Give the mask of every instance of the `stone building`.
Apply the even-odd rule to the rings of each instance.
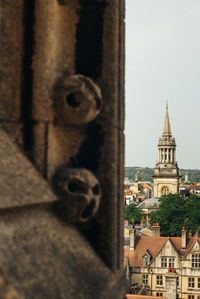
[[[158,197],[156,198],[150,198],[145,200],[137,206],[140,210],[142,214],[141,220],[140,224],[143,226],[150,225],[150,219],[149,214],[158,210],[160,205],[159,199]]]
[[[124,149],[124,24],[125,0],[14,0],[0,2],[0,78],[0,241],[0,298],[41,299],[124,298],[127,288],[123,266],[123,213]]]
[[[130,247],[125,250],[125,255],[128,259],[129,270],[131,285],[133,286],[137,284],[141,287],[146,284],[146,289],[149,289],[148,295],[161,296],[166,296],[166,290],[169,291],[169,286],[174,277],[176,278],[177,282],[176,286],[175,286],[178,298],[200,299],[200,238],[197,233],[193,237],[190,232],[187,237],[185,229],[181,230],[181,237],[160,237],[159,234],[160,229],[158,225],[154,227],[154,236],[150,237],[148,236],[137,236],[134,228],[130,232]]]
[[[155,166],[153,178],[154,178],[154,196],[159,197],[164,194],[174,193],[178,193],[179,189],[179,178],[180,180],[179,169],[176,160],[176,145],[175,138],[172,136],[170,124],[168,112],[168,106],[166,106],[166,112],[163,132],[162,136],[159,140],[158,145],[158,161]]]

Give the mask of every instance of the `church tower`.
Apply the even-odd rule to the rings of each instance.
[[[163,133],[161,138],[159,138],[158,147],[158,161],[154,169],[153,182],[154,180],[154,197],[159,197],[164,194],[175,193],[179,193],[179,180],[180,176],[179,173],[179,169],[176,160],[176,144],[175,139],[176,138],[172,137],[170,124],[168,112],[168,104],[166,110],[164,126]]]

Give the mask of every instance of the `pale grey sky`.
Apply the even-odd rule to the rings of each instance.
[[[166,99],[168,99],[169,111],[172,133],[176,139],[177,147],[177,161],[180,168],[196,168],[200,169],[200,0],[126,0],[126,122],[125,126],[126,144],[126,166],[143,166],[154,167],[157,160],[157,145],[158,139],[162,134],[164,120]]]

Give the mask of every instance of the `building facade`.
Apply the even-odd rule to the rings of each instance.
[[[183,227],[181,233],[181,237],[159,237],[159,227],[155,226],[155,235],[151,237],[149,236],[136,236],[134,228],[130,232],[130,248],[125,250],[125,256],[128,256],[130,271],[129,269],[131,285],[133,286],[137,284],[142,288],[144,284],[148,290],[148,295],[159,296],[165,296],[167,289],[167,280],[171,278],[176,277],[177,282],[176,287],[177,298],[200,299],[200,239],[198,234],[186,236],[186,232]]]
[[[179,178],[180,180],[179,169],[176,160],[176,145],[175,138],[172,136],[170,124],[168,112],[168,105],[166,109],[165,119],[163,133],[161,138],[159,138],[158,147],[158,161],[154,169],[154,173],[153,177],[154,181],[154,197],[159,197],[165,194],[174,193],[179,193]]]

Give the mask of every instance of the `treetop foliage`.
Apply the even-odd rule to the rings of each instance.
[[[183,225],[188,232],[192,230],[193,234],[199,229],[200,225],[200,198],[196,195],[192,195],[188,198],[184,198],[179,194],[171,194],[167,195],[164,195],[159,199],[160,203],[160,207],[158,211],[149,213],[151,218],[150,223],[152,224],[159,221],[162,236],[180,236]]]
[[[129,223],[132,224],[136,223],[140,223],[140,219],[142,215],[140,210],[136,207],[134,203],[132,203],[130,204],[125,206],[124,217],[126,221],[127,219]]]

